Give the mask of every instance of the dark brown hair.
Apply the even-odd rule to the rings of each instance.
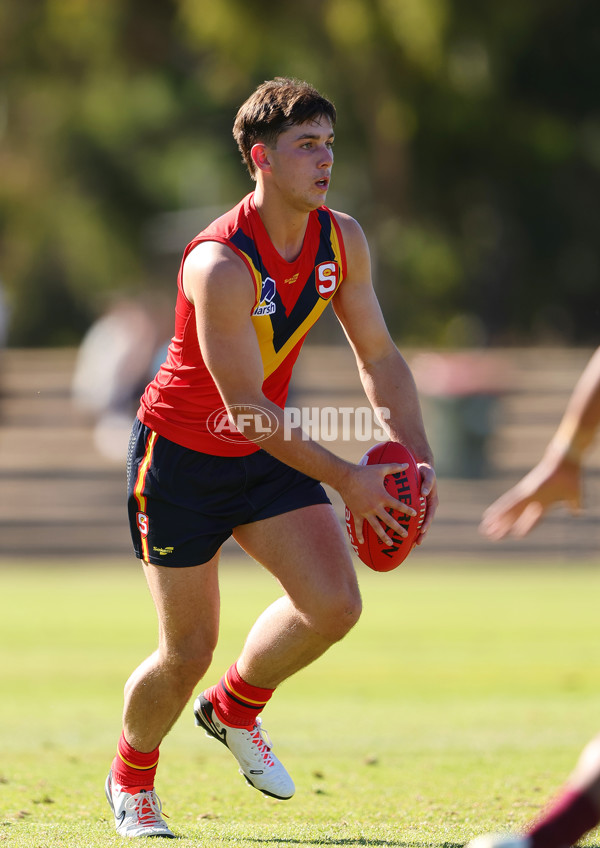
[[[316,89],[306,82],[290,78],[277,77],[261,84],[243,104],[238,111],[233,128],[233,134],[244,161],[253,179],[255,178],[255,166],[251,156],[252,148],[258,141],[272,147],[276,146],[279,135],[289,127],[326,116],[334,127],[336,120],[336,110],[334,104],[319,93]]]

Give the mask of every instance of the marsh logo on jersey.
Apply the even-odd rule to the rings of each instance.
[[[338,282],[338,266],[336,261],[329,261],[321,263],[315,267],[315,283],[319,296],[324,299],[329,299],[336,289]]]
[[[273,299],[274,299],[276,291],[276,284],[274,279],[268,277],[262,281],[262,286],[260,302],[253,310],[252,315],[256,316],[270,315],[276,312],[276,304]]]

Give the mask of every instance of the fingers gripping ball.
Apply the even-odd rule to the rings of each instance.
[[[360,459],[360,464],[364,465],[397,463],[408,464],[408,469],[385,477],[384,485],[389,493],[397,499],[413,507],[418,515],[410,516],[395,510],[390,510],[391,514],[408,533],[406,538],[386,527],[386,531],[393,541],[392,546],[387,546],[381,541],[367,521],[363,522],[364,543],[359,543],[355,535],[353,515],[346,505],[345,512],[346,527],[349,535],[352,548],[362,562],[374,571],[385,572],[393,570],[404,561],[416,543],[426,512],[426,498],[421,495],[421,478],[415,459],[407,448],[396,442],[389,441],[375,445]]]

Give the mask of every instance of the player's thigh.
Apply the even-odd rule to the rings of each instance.
[[[168,653],[175,652],[179,655],[200,658],[213,653],[218,638],[220,607],[220,595],[218,575],[219,552],[209,562],[186,568],[176,568],[144,563],[144,572],[158,614],[160,648]]]
[[[241,526],[234,530],[234,538],[251,556],[273,574],[299,609],[310,611],[320,608],[324,612],[331,611],[332,607],[360,608],[360,594],[356,575],[346,540],[332,506],[328,504],[315,504]]]

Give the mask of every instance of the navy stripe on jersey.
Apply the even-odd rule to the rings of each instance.
[[[278,290],[276,290],[273,301],[276,306],[276,310],[270,317],[273,333],[273,348],[278,353],[307,318],[315,306],[321,299],[316,288],[314,267],[288,317]],[[331,244],[331,235],[332,221],[327,211],[318,209],[317,212],[321,229],[318,249],[314,261],[315,266],[323,262],[336,260],[335,253]],[[231,238],[232,244],[244,252],[249,258],[263,280],[274,275],[269,272],[257,250],[255,242],[240,229],[235,232]],[[339,268],[338,275],[342,272]]]

